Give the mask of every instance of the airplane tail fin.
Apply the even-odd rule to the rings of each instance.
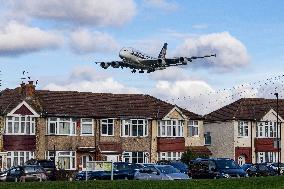
[[[163,47],[160,52],[158,58],[165,59],[166,52],[167,50],[167,45],[169,44],[165,43],[164,43]]]

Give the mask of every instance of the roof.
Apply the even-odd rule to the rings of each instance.
[[[0,93],[0,112],[3,116],[8,113],[20,103],[24,100],[36,110],[40,114],[47,116],[65,116],[84,117],[107,118],[121,118],[125,117],[140,118],[147,118],[160,119],[167,115],[175,107],[175,105],[168,103],[149,95],[139,94],[122,94],[100,93],[69,91],[60,91],[38,90],[35,91],[35,96],[31,99],[24,98],[19,91],[19,87],[15,89],[6,89]],[[202,117],[185,109],[181,109],[178,107],[189,119],[201,119]]]
[[[277,103],[276,99],[253,98],[252,98],[242,98],[230,104],[210,113],[204,116],[207,121],[218,121],[239,120],[261,120],[272,108],[275,112],[277,108]],[[284,117],[284,99],[279,99],[279,116]]]

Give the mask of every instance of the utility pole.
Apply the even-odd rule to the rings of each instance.
[[[277,172],[279,177],[280,173],[280,147],[279,132],[279,123],[278,119],[279,115],[279,94],[277,93],[273,94],[276,96],[276,107],[277,105],[276,109],[277,117],[276,123],[277,127],[276,126],[277,130],[277,139],[276,137],[277,145],[277,153],[278,151],[277,158]]]

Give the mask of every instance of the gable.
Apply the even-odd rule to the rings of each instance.
[[[272,121],[276,122],[277,120],[277,112],[272,109],[269,109],[271,110],[267,112],[261,119],[261,121]],[[283,120],[281,116],[279,115],[278,114],[279,121],[283,122]]]
[[[24,101],[22,102],[9,113],[8,112],[7,116],[20,115],[31,115],[29,116],[39,117],[39,114],[34,110],[33,109],[33,108]]]
[[[175,107],[163,118],[166,119],[186,119],[186,116],[176,107]]]

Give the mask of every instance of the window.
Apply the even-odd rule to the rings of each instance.
[[[184,152],[159,152],[158,155],[158,160],[180,160],[183,153]]]
[[[114,119],[102,119],[101,122],[101,135],[104,136],[113,136],[114,134]]]
[[[57,165],[57,168],[67,170],[75,170],[76,168],[76,152],[74,151],[56,151],[55,161]],[[54,151],[47,151],[46,154],[46,158],[49,159],[54,160]]]
[[[12,117],[10,116],[6,118],[6,134],[21,135],[34,135],[35,133],[35,117],[25,116],[14,116]]]
[[[123,152],[122,155],[122,159],[124,162],[135,163],[148,163],[148,161],[149,153],[147,152]]]
[[[240,137],[244,137],[248,136],[248,122],[246,121],[239,121],[238,124],[238,136]]]
[[[132,119],[130,120],[124,120],[122,121],[121,132],[121,136],[125,137],[126,136],[137,137],[137,136],[141,137],[145,137],[148,136],[148,124],[147,120],[141,119]]]
[[[81,121],[81,135],[94,135],[93,128],[93,119],[89,118],[82,118]]]
[[[158,121],[158,136],[161,137],[183,137],[183,128],[184,122],[181,120],[161,120],[163,121]]]
[[[75,119],[67,118],[48,118],[47,130],[47,134],[52,135],[75,135],[76,133],[76,121]]]
[[[206,132],[204,135],[204,145],[211,145],[211,137],[210,132]]]
[[[33,158],[34,158],[34,152],[30,151],[8,151],[7,154],[7,168],[9,168],[13,166],[22,165],[24,165],[25,162]]]
[[[199,130],[198,121],[191,121],[190,119],[188,127],[188,136],[192,137],[193,136],[199,136]]]
[[[265,121],[267,122],[258,122],[257,124],[256,133],[256,137],[259,138],[276,138],[277,136],[277,122]]]
[[[277,162],[278,160],[278,152],[257,152],[256,155],[257,163],[273,162]]]

